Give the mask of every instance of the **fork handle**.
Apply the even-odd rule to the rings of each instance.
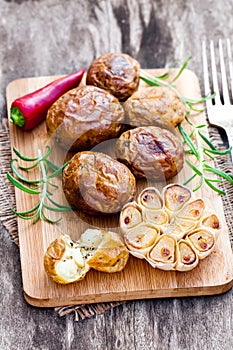
[[[232,147],[231,155],[231,159],[233,163],[233,127],[226,127],[224,128],[225,130],[227,135],[229,146],[230,147]]]

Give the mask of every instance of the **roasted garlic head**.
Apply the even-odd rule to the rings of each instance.
[[[120,225],[124,238],[126,244],[131,254],[139,258],[147,260],[152,266],[165,270],[170,270],[187,271],[196,267],[200,259],[207,257],[214,249],[216,241],[221,230],[221,224],[219,218],[215,213],[209,212],[202,198],[192,198],[192,193],[188,188],[179,184],[171,184],[163,188],[162,194],[154,187],[145,188],[139,195],[137,201],[126,204],[122,209],[120,216]]]
[[[128,260],[129,253],[120,235],[114,232],[106,231],[98,229],[87,229],[81,236],[79,240],[75,242],[67,235],[61,235],[54,241],[48,247],[44,257],[44,265],[46,273],[56,282],[62,284],[66,284],[82,280],[88,271],[92,268],[96,270],[111,273],[121,271],[125,266]]]

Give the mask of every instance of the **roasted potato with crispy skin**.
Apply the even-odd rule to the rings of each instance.
[[[107,214],[119,212],[124,204],[132,200],[136,190],[136,182],[134,176],[126,166],[118,161],[103,153],[86,151],[87,152],[80,152],[73,156],[69,163],[63,171],[62,183],[65,195],[69,203],[84,212],[91,214]]]
[[[108,53],[101,56],[93,61],[90,66],[87,73],[86,84],[97,86],[108,91],[115,96],[121,101],[126,100],[135,91],[136,91],[139,85],[140,73],[140,63],[127,54],[117,53]]]
[[[108,92],[93,86],[81,86],[71,90],[59,98],[51,107],[48,111],[46,119],[46,123],[48,134],[53,137],[58,144],[66,150],[75,151],[89,150],[99,143],[118,136],[121,130],[122,124],[124,120],[124,111],[117,98],[112,95]]]
[[[184,155],[184,151],[182,143],[178,136],[168,130],[152,126],[140,127],[126,131],[119,138],[116,143],[116,155],[117,159],[127,165],[131,170],[135,177],[140,178],[144,178],[156,180],[168,180],[174,177],[183,168]]]
[[[175,127],[184,120],[186,110],[184,105],[179,98],[176,93],[171,90],[170,88],[158,86],[152,86],[143,88],[135,92],[124,104],[124,108],[126,113],[127,121],[130,125],[135,126],[146,126],[144,125],[157,126],[162,128],[164,127],[168,128],[170,126]]]

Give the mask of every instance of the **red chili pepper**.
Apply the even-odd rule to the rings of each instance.
[[[58,79],[43,87],[31,93],[25,95],[13,101],[11,105],[10,116],[11,121],[16,125],[24,130],[31,130],[41,122],[46,116],[48,110],[55,101],[66,92],[79,85],[80,82],[84,74],[85,69],[80,69],[80,70],[72,74],[67,75]]]

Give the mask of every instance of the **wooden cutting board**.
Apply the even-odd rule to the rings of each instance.
[[[174,297],[220,294],[230,289],[233,284],[233,257],[229,238],[227,225],[225,221],[221,197],[204,185],[195,195],[204,198],[208,207],[217,212],[222,222],[222,231],[217,242],[216,248],[210,256],[200,262],[194,270],[187,272],[170,272],[152,268],[146,261],[140,260],[131,256],[124,270],[113,274],[109,274],[92,270],[86,275],[85,279],[79,282],[65,286],[56,284],[46,274],[43,267],[43,260],[44,254],[49,244],[62,233],[68,233],[75,241],[86,228],[91,226],[105,228],[119,232],[118,216],[106,218],[92,218],[84,215],[79,217],[72,212],[63,214],[61,223],[53,225],[43,221],[35,224],[18,218],[19,241],[24,295],[27,302],[35,306],[45,307],[124,300],[136,299]],[[10,123],[10,131],[11,147],[15,146],[22,154],[33,157],[37,156],[38,148],[45,152],[45,146],[51,143],[47,135],[44,122],[32,131],[24,132]],[[10,83],[7,88],[7,95],[8,115],[11,103],[14,99],[45,85],[58,77],[36,77],[16,80]],[[176,84],[181,93],[187,97],[196,98],[200,96],[200,90],[197,78],[191,71],[185,70]],[[25,211],[31,208],[39,198],[16,189],[17,211]],[[55,145],[50,159],[60,167],[66,155]],[[172,182],[182,183],[192,174],[189,166],[184,166],[184,168]],[[54,194],[54,198],[61,203],[65,203],[61,188],[61,183],[57,183],[60,187]],[[206,122],[204,113],[203,113],[192,117],[195,124]],[[106,151],[109,143],[105,143],[99,147],[99,151]],[[163,70],[151,70],[153,74],[160,75]],[[156,185],[160,190],[165,184],[161,183]],[[52,213],[54,218],[59,217],[60,214]],[[191,183],[189,188],[194,188],[195,184]]]

